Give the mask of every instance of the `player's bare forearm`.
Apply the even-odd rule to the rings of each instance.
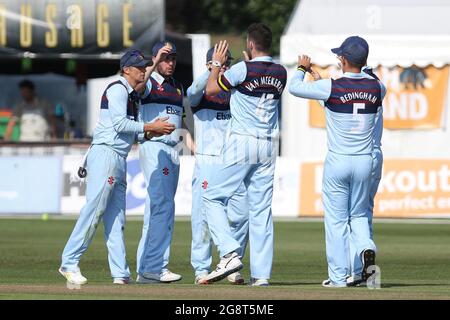
[[[225,63],[227,59],[227,55],[228,45],[226,40],[220,42],[214,46],[214,51],[212,57],[212,61],[211,70],[205,91],[206,95],[215,95],[219,93],[221,89],[218,83],[218,78],[222,67]]]
[[[218,94],[221,90],[221,89],[218,84],[218,79],[220,70],[221,69],[217,67],[213,67],[209,75],[205,91],[206,95],[212,96]]]

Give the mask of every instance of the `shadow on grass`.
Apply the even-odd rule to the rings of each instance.
[[[381,288],[390,288],[413,287],[441,287],[450,286],[450,284],[446,283],[440,284],[432,283],[434,284],[426,283],[382,283]],[[270,284],[272,286],[299,286],[303,285],[307,286],[311,286],[313,285],[321,287],[321,282],[313,281],[271,281]],[[366,285],[354,286],[348,288],[366,288]]]
[[[321,282],[313,281],[301,281],[303,282],[297,281],[270,281],[270,285],[289,286],[308,285],[321,285]]]
[[[432,283],[434,284],[424,283],[419,283],[421,284],[413,283],[404,283],[400,284],[396,283],[382,283],[381,286],[381,288],[386,288],[405,287],[415,287],[413,286],[422,287],[441,287],[450,286],[448,283],[440,284]]]

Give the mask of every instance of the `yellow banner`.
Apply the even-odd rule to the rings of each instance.
[[[446,215],[450,215],[450,160],[430,160],[403,159],[399,160],[384,160],[383,174],[375,200],[374,217],[420,217]],[[323,216],[323,210],[321,196],[322,185],[323,163],[319,162],[301,164],[300,187],[300,216]]]
[[[449,74],[449,66],[444,67],[439,69],[432,66],[425,68],[412,67],[408,68],[395,67],[390,69],[383,67],[378,68],[374,71],[387,88],[387,93],[383,101],[384,113],[384,127],[390,129],[410,129],[414,128],[425,129],[440,128],[442,125],[442,121],[446,100],[447,89]],[[310,126],[315,127],[325,127],[325,120],[323,108],[317,101],[310,100]],[[314,67],[321,74],[322,78],[339,78],[339,73],[333,65],[325,69]]]

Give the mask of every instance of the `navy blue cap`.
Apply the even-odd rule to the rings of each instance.
[[[145,58],[141,51],[139,50],[129,50],[121,57],[120,62],[120,69],[131,66],[137,67],[141,67],[150,66],[153,64],[152,60],[145,59]]]
[[[169,55],[172,54],[176,54],[176,46],[172,43],[168,41],[159,41],[153,46],[152,50],[152,54],[155,58],[157,55],[159,50],[163,47],[167,45],[171,47],[171,52],[170,50]]]
[[[213,47],[209,49],[206,56],[206,63],[210,62],[211,60],[212,62],[212,56],[214,52],[214,47]],[[231,52],[228,50],[227,51],[227,62],[230,62],[228,61],[235,59],[231,56]]]
[[[351,36],[344,41],[339,48],[334,48],[330,50],[338,56],[342,56],[351,62],[359,64],[365,63],[367,59],[369,51],[369,46],[366,40],[358,36]]]

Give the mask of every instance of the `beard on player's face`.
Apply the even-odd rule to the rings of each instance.
[[[158,73],[164,77],[169,77],[173,76],[177,62],[176,60],[176,56],[172,55],[166,57],[166,59],[165,59],[158,64],[156,69]]]
[[[247,54],[250,60],[252,60],[252,58],[251,49],[247,48],[247,50],[246,48]]]
[[[247,37],[246,47],[246,51],[248,56],[250,60],[252,60],[252,56],[251,52],[252,50],[253,44]]]
[[[159,64],[157,68],[158,73],[164,77],[171,77],[173,74],[175,70],[175,68],[174,67],[170,67],[166,65],[163,65]]]

